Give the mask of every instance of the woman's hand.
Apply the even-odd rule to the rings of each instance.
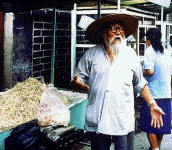
[[[88,91],[90,89],[88,85],[87,84],[83,84],[78,78],[76,74],[74,77],[74,79],[71,84],[72,84],[72,88],[73,88],[78,91]]]

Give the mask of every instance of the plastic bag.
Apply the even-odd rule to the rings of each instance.
[[[63,126],[58,126],[56,127],[52,126],[44,127],[40,127],[41,132],[47,137],[50,141],[55,142],[59,139],[60,139],[60,136],[68,133],[74,130],[76,127],[75,125],[70,125],[65,127]]]
[[[56,88],[50,87],[44,87],[44,90],[41,96],[41,101],[38,110],[38,122],[40,126],[59,125],[69,126],[68,125],[70,120],[70,112],[68,108],[63,102],[60,94],[57,90]]]
[[[10,135],[10,136],[5,139],[5,150],[42,150],[41,145],[40,146],[42,139],[42,133],[41,133],[39,125],[37,123],[33,123],[32,122],[28,123],[22,124],[13,129],[13,130]]]

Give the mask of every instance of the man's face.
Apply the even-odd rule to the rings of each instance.
[[[114,54],[118,53],[119,49],[120,46],[124,44],[125,44],[125,33],[124,29],[120,24],[116,23],[117,24],[111,24],[107,30],[106,31],[104,37],[105,43],[107,48],[109,48],[109,49],[112,53],[112,54],[116,55]]]
[[[121,43],[122,38],[124,38],[125,36],[124,26],[123,28],[120,24],[116,23],[118,24],[111,24],[107,31],[106,36],[107,34],[107,38],[113,39],[112,44],[115,44],[119,42]]]

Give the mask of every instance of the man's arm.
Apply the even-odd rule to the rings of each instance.
[[[146,103],[150,103],[151,101],[154,102],[149,105],[150,109],[151,117],[152,118],[151,122],[151,126],[154,126],[154,128],[158,127],[159,129],[161,125],[162,128],[163,124],[162,115],[166,115],[165,114],[162,110],[157,104],[155,101],[152,100],[154,100],[149,89],[147,85],[145,85],[143,89],[142,89],[140,93],[146,102]]]

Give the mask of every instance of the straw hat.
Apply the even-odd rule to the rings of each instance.
[[[98,19],[90,24],[87,28],[85,34],[86,34],[86,38],[93,44],[99,44],[103,42],[102,33],[103,35],[103,30],[109,23],[113,23],[122,22],[125,26],[125,36],[127,37],[134,33],[136,30],[138,25],[138,21],[136,17],[130,15],[124,14],[116,14],[114,15],[108,15]]]

